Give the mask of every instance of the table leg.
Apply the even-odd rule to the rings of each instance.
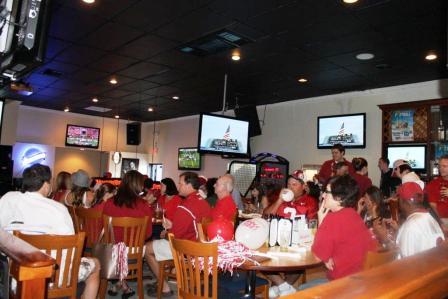
[[[254,270],[248,270],[250,271],[246,271],[246,280],[245,293],[243,297],[241,298],[250,298],[254,299],[255,298],[256,278],[256,271]]]

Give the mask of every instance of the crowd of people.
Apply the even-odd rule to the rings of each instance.
[[[52,188],[52,175],[48,166],[36,164],[24,170],[21,190],[7,193],[0,200],[0,229],[8,231],[19,230],[25,233],[67,235],[74,234],[74,225],[66,207],[80,207],[102,211],[104,215],[115,217],[154,217],[157,211],[162,211],[163,219],[160,230],[150,222],[145,233],[145,260],[155,276],[159,275],[159,261],[173,259],[167,237],[169,231],[176,238],[198,241],[198,224],[205,218],[235,221],[238,210],[288,218],[292,215],[305,215],[308,222],[319,223],[311,250],[325,265],[328,271],[327,278],[300,285],[301,289],[350,275],[361,270],[367,251],[383,248],[399,251],[400,259],[439,245],[448,231],[448,156],[442,156],[439,160],[439,176],[426,184],[419,177],[405,160],[394,161],[393,168],[389,169],[390,161],[382,156],[378,161],[381,178],[377,188],[368,176],[368,161],[361,157],[353,158],[351,162],[345,159],[345,148],[337,143],[331,150],[332,159],[324,162],[318,174],[310,181],[305,180],[304,173],[300,170],[294,172],[287,178],[287,188],[293,192],[293,201],[284,201],[280,195],[281,185],[253,183],[248,198],[241,199],[241,195],[235,187],[235,178],[229,174],[207,179],[193,172],[184,172],[179,176],[177,186],[172,178],[164,178],[160,183],[160,190],[154,190],[152,180],[135,170],[128,170],[117,187],[109,183],[96,184],[83,169],[73,173],[61,172],[55,178],[55,188]],[[96,298],[100,281],[99,276],[100,263],[94,258],[82,258],[79,281],[85,283],[83,298]],[[294,285],[301,273],[265,273],[271,282],[269,296],[273,298],[296,292]],[[112,285],[108,291],[110,295],[122,294],[122,298],[133,296],[136,292],[124,281]],[[398,203],[400,218],[394,219],[389,207],[391,202]],[[164,297],[172,294],[169,284],[164,280],[162,290]],[[115,227],[115,242],[123,241],[123,231]],[[156,295],[156,285],[147,286],[148,295]]]

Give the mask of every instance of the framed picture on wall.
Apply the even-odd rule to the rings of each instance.
[[[415,109],[407,109],[405,110],[400,110],[392,111],[391,118],[391,131],[392,141],[414,141],[414,117]]]
[[[121,178],[123,178],[127,171],[132,170],[138,170],[139,164],[139,160],[137,157],[136,159],[132,158],[122,158],[121,174]]]

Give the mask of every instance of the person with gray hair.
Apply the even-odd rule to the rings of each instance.
[[[232,197],[231,193],[234,187],[234,178],[229,173],[220,177],[217,181],[214,186],[215,192],[218,198],[215,207],[211,210],[212,219],[215,220],[221,218],[231,221],[233,221],[237,211],[237,207]]]

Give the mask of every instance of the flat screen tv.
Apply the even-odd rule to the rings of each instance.
[[[346,148],[366,148],[366,113],[359,113],[357,114],[351,114],[327,116],[319,116],[317,124],[317,148],[322,149],[330,148],[335,144],[341,144]]]
[[[97,149],[99,147],[100,129],[98,128],[89,127],[67,124],[66,137],[65,146],[73,146],[87,148],[93,148]]]
[[[198,147],[201,153],[208,153],[224,155],[231,155],[237,157],[247,157],[249,154],[248,146],[249,138],[249,121],[239,120],[232,117],[214,115],[212,114],[201,114],[200,119]]]
[[[5,104],[4,100],[0,100],[0,141],[1,139],[1,134],[2,128],[3,118],[4,104]]]
[[[198,150],[197,148],[179,148],[178,151],[178,169],[181,170],[200,170],[201,168],[201,155]]]
[[[390,162],[389,168],[393,168],[393,164],[395,160],[401,159],[406,160],[414,170],[426,170],[426,145],[414,145],[416,144],[408,145],[399,145],[387,145],[387,156]]]

